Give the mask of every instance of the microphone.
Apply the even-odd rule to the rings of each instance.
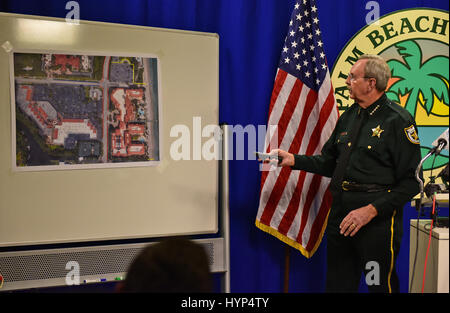
[[[432,143],[434,146],[420,162],[416,169],[415,174],[416,179],[419,183],[420,187],[421,200],[423,198],[424,194],[424,183],[420,176],[420,168],[421,170],[423,164],[430,156],[434,154],[437,155],[447,146],[449,138],[449,128],[448,128]]]
[[[443,138],[439,138],[437,142],[437,145],[433,147],[430,151],[431,154],[434,154],[439,155],[442,150],[447,146],[447,140]]]
[[[447,128],[440,136],[433,141],[432,145],[434,146],[432,150],[431,151],[437,155],[441,152],[444,148],[448,150],[449,134],[449,128]]]

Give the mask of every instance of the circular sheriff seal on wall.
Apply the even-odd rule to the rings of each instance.
[[[353,36],[343,49],[337,59],[331,74],[336,100],[341,113],[353,103],[346,86],[345,81],[352,66],[361,54],[376,54],[382,56],[387,62],[391,69],[392,76],[388,84],[386,95],[410,112],[414,118],[418,127],[422,156],[426,155],[432,146],[432,142],[449,127],[449,15],[448,11],[424,8],[415,8],[393,12],[382,17],[375,22],[366,26]],[[424,171],[439,168],[443,168],[449,161],[448,150],[444,150],[436,159],[430,158],[423,165]],[[405,129],[406,133],[413,142],[420,143],[417,135]],[[424,173],[424,177],[428,178],[431,173]],[[433,175],[437,175],[441,170],[437,169]]]

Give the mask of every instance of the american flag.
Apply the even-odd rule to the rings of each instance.
[[[269,131],[265,139],[265,151],[269,152],[276,147],[296,154],[312,155],[319,154],[332,132],[339,117],[321,38],[316,0],[299,0],[295,5],[289,25],[288,33],[283,47],[269,107],[268,130],[276,124],[277,130],[273,136]],[[256,221],[256,227],[275,236],[284,242],[297,249],[306,257],[311,257],[319,246],[326,226],[328,214],[332,200],[331,194],[328,190],[330,179],[302,171],[293,170],[289,167],[279,167],[273,171],[262,171],[260,201]],[[279,148],[274,143],[279,143]]]

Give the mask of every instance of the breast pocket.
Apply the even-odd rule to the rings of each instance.
[[[362,144],[358,147],[360,152],[360,158],[364,160],[364,167],[368,167],[372,168],[375,166],[386,165],[391,162],[389,162],[390,156],[387,147],[387,138],[382,138],[373,137],[369,138]]]
[[[390,135],[388,129],[386,129],[385,125],[377,123],[372,123],[372,125],[368,124],[365,129],[359,141],[359,147],[370,155],[381,155],[386,152],[386,145]]]
[[[381,155],[383,152],[384,148],[385,144],[384,145],[384,140],[377,138],[369,138],[364,146],[360,147],[363,149],[368,151],[366,152],[370,154]]]
[[[347,132],[341,132],[337,137],[335,144],[337,146],[338,154],[339,152],[339,156],[345,148],[349,143],[349,137]]]

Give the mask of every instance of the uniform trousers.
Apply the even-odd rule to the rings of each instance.
[[[402,209],[394,210],[389,216],[377,216],[364,226],[352,237],[340,234],[339,226],[343,219],[350,211],[369,204],[372,197],[381,196],[379,192],[370,194],[357,192],[345,192],[341,198],[334,198],[327,225],[327,271],[326,292],[358,292],[362,274],[370,292],[392,293],[399,292],[399,280],[395,268],[395,262],[399,252],[402,233]]]

